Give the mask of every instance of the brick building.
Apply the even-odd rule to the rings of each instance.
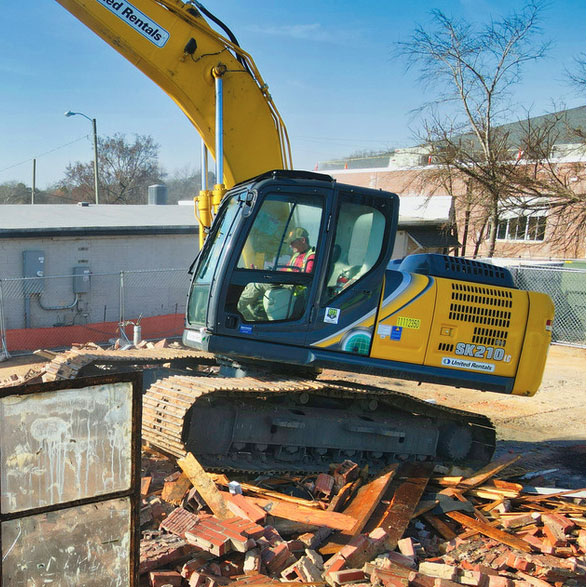
[[[523,123],[513,123],[499,127],[507,136],[512,159],[528,173],[546,174],[546,163],[553,172],[554,182],[560,182],[560,187],[577,195],[577,201],[574,205],[574,220],[564,221],[552,211],[554,202],[540,210],[534,209],[521,198],[515,204],[501,210],[494,257],[517,257],[523,259],[564,259],[585,257],[585,111],[585,106],[535,118]],[[435,198],[439,197],[450,198],[453,204],[450,216],[456,221],[456,237],[461,245],[460,254],[487,256],[491,226],[486,214],[478,207],[467,208],[464,203],[468,185],[461,179],[453,178],[450,191],[438,182],[439,170],[428,146],[417,146],[368,157],[343,159],[319,163],[319,169],[346,183],[391,191],[400,195],[401,200]],[[556,119],[557,126],[553,134],[557,139],[550,150],[548,161],[541,166],[524,158],[523,134],[528,128],[539,129]]]

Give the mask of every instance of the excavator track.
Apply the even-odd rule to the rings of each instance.
[[[156,449],[180,458],[190,451],[209,470],[249,472],[319,472],[333,462],[349,459],[368,465],[373,472],[397,460],[455,461],[476,466],[485,464],[491,459],[495,446],[495,429],[485,416],[436,405],[402,393],[366,385],[328,380],[312,380],[289,378],[228,378],[204,376],[174,376],[157,381],[147,390],[143,400],[143,440]]]
[[[192,452],[207,469],[221,471],[295,473],[323,471],[330,463],[352,458],[374,471],[398,460],[457,462],[474,466],[483,465],[491,459],[495,446],[495,429],[485,416],[429,403],[399,392],[368,385],[332,380],[273,376],[232,378],[200,373],[196,369],[216,370],[217,358],[210,353],[178,348],[111,350],[79,348],[60,353],[44,367],[43,381],[78,378],[109,370],[143,369],[147,367],[189,367],[195,375],[166,375],[152,384],[143,396],[143,440],[158,450],[176,457]]]
[[[97,348],[88,349],[84,348],[74,349],[57,354],[45,367],[43,377],[44,382],[76,378],[95,374],[95,369],[101,367],[119,370],[136,366],[157,365],[162,366],[166,364],[179,365],[183,363],[201,366],[213,366],[217,364],[214,355],[204,352],[186,349],[171,348],[134,349],[124,350],[109,350]]]

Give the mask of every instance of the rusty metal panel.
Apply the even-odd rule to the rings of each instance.
[[[42,584],[119,586],[136,585],[138,581],[140,474],[141,374],[122,374],[10,388],[0,392],[0,546],[2,553],[0,584],[13,586]]]

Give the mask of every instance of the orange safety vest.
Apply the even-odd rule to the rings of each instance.
[[[295,253],[292,257],[288,263],[289,266],[299,268],[301,272],[312,272],[315,254],[315,249],[311,247],[304,253]]]

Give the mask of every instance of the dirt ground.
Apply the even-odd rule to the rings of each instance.
[[[542,385],[537,394],[531,398],[496,394],[424,384],[366,376],[345,376],[362,383],[371,383],[386,387],[445,405],[483,414],[489,417],[496,427],[498,438],[497,455],[512,453],[523,457],[515,466],[519,473],[531,473],[527,483],[535,486],[577,489],[586,487],[586,463],[585,454],[586,432],[586,357],[584,349],[560,346],[551,346]],[[13,358],[0,364],[0,381],[14,373],[23,375],[32,367],[45,363],[43,359],[28,356]]]
[[[429,384],[417,384],[410,382],[371,377],[369,382],[410,394],[425,400],[433,400],[440,404],[486,415],[496,426],[498,441],[496,455],[511,453],[523,457],[514,467],[520,472],[548,472],[541,475],[531,476],[527,481],[528,485],[577,489],[586,487],[586,358],[585,349],[553,345],[550,349],[542,384],[534,397],[511,396],[465,389],[458,389]],[[354,381],[367,383],[364,375],[351,377]]]

